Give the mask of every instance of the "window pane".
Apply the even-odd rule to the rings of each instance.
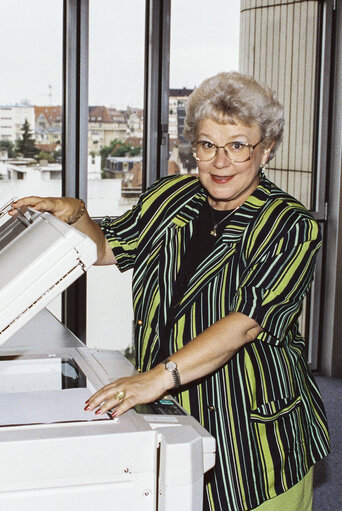
[[[133,0],[126,2],[107,0],[89,0],[89,113],[88,136],[88,204],[90,215],[98,217],[120,215],[136,203],[141,192],[142,174],[143,94],[145,6],[143,0]],[[92,345],[123,350],[131,345],[132,334],[131,285],[131,272],[120,275],[117,268],[109,267],[92,267],[88,273],[87,344]]]
[[[141,174],[143,118],[144,25],[144,2],[136,0],[127,3],[110,0],[90,0],[89,12],[89,114],[88,137],[89,164],[88,173],[88,203],[91,215],[97,216],[121,214],[135,203],[141,189]]]
[[[181,0],[173,0],[171,16],[170,73],[169,120],[169,141],[170,153],[168,174],[185,173],[196,173],[196,160],[192,157],[190,144],[182,135],[184,124],[186,101],[192,90],[205,79],[222,71],[238,70],[239,50],[240,0],[233,0],[229,2],[225,0],[214,0],[209,3],[202,0],[189,0],[185,2]]]
[[[19,0],[2,0],[1,5],[0,30],[1,80],[0,85],[0,205],[15,197],[20,197],[28,195],[57,196],[61,194],[61,138],[62,66],[63,0],[33,0],[26,2]],[[60,300],[58,299],[50,306],[54,313],[60,316]]]
[[[0,90],[0,144],[1,150],[0,173],[0,202],[4,202],[13,196],[21,196],[29,194],[44,195],[61,195],[61,112],[62,70],[62,36],[63,4],[62,0],[34,0],[27,2],[16,0],[9,0],[2,3],[0,26],[0,34],[1,62],[2,66]],[[37,16],[45,23],[39,23],[39,30],[32,28],[37,26]],[[13,27],[15,27],[15,37],[13,37]]]

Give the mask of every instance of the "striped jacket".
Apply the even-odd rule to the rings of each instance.
[[[325,412],[318,389],[303,357],[304,341],[298,330],[298,317],[313,277],[316,254],[321,244],[318,225],[301,204],[261,175],[259,186],[232,217],[209,255],[204,259],[190,279],[184,296],[174,307],[174,322],[166,347],[170,355],[211,325],[232,311],[237,311],[255,319],[263,329],[255,341],[244,346],[228,363],[206,378],[187,387],[177,396],[183,407],[200,421],[217,440],[217,460],[214,473],[206,488],[204,509],[228,511],[250,510],[267,500],[285,491],[302,479],[312,465],[329,452],[329,442]],[[116,220],[103,219],[102,228],[113,249],[121,272],[133,268],[133,299],[136,330],[136,347],[137,367],[144,371],[153,367],[161,341],[158,333],[167,320],[173,285],[200,209],[207,198],[206,191],[195,176],[172,176],[160,180],[142,195],[136,207]]]

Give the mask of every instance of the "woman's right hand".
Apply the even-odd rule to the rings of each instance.
[[[43,212],[47,211],[66,223],[70,224],[74,227],[88,236],[95,242],[97,246],[98,258],[96,264],[100,265],[117,264],[112,250],[99,225],[91,219],[88,213],[84,208],[83,202],[76,198],[64,197],[47,197],[29,196],[18,200],[13,203],[13,209],[9,213],[12,217],[16,212],[16,210],[22,207],[31,207],[36,210]]]
[[[48,197],[28,196],[15,201],[12,206],[15,208],[8,213],[13,216],[16,212],[16,210],[24,206],[27,207],[31,207],[36,210],[42,212],[46,211],[52,214],[61,220],[69,224],[72,224],[78,216],[83,206],[81,201],[78,199],[67,197]]]

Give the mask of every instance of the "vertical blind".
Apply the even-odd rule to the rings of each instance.
[[[319,2],[315,0],[306,1],[300,0],[293,1],[287,0],[241,0],[240,70],[255,77],[259,81],[265,83],[277,92],[278,98],[284,107],[286,123],[283,141],[275,157],[269,164],[267,174],[270,179],[301,201],[309,210],[315,208],[312,203],[314,180],[314,138],[317,66],[319,10]]]

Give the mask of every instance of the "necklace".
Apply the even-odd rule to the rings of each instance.
[[[213,223],[213,227],[210,231],[210,235],[214,236],[212,237],[217,237],[217,229],[220,224],[231,216],[235,212],[239,209],[240,206],[238,206],[232,211],[231,211],[223,218],[218,222],[215,222],[214,214],[213,212],[213,208],[209,205],[211,213]]]

